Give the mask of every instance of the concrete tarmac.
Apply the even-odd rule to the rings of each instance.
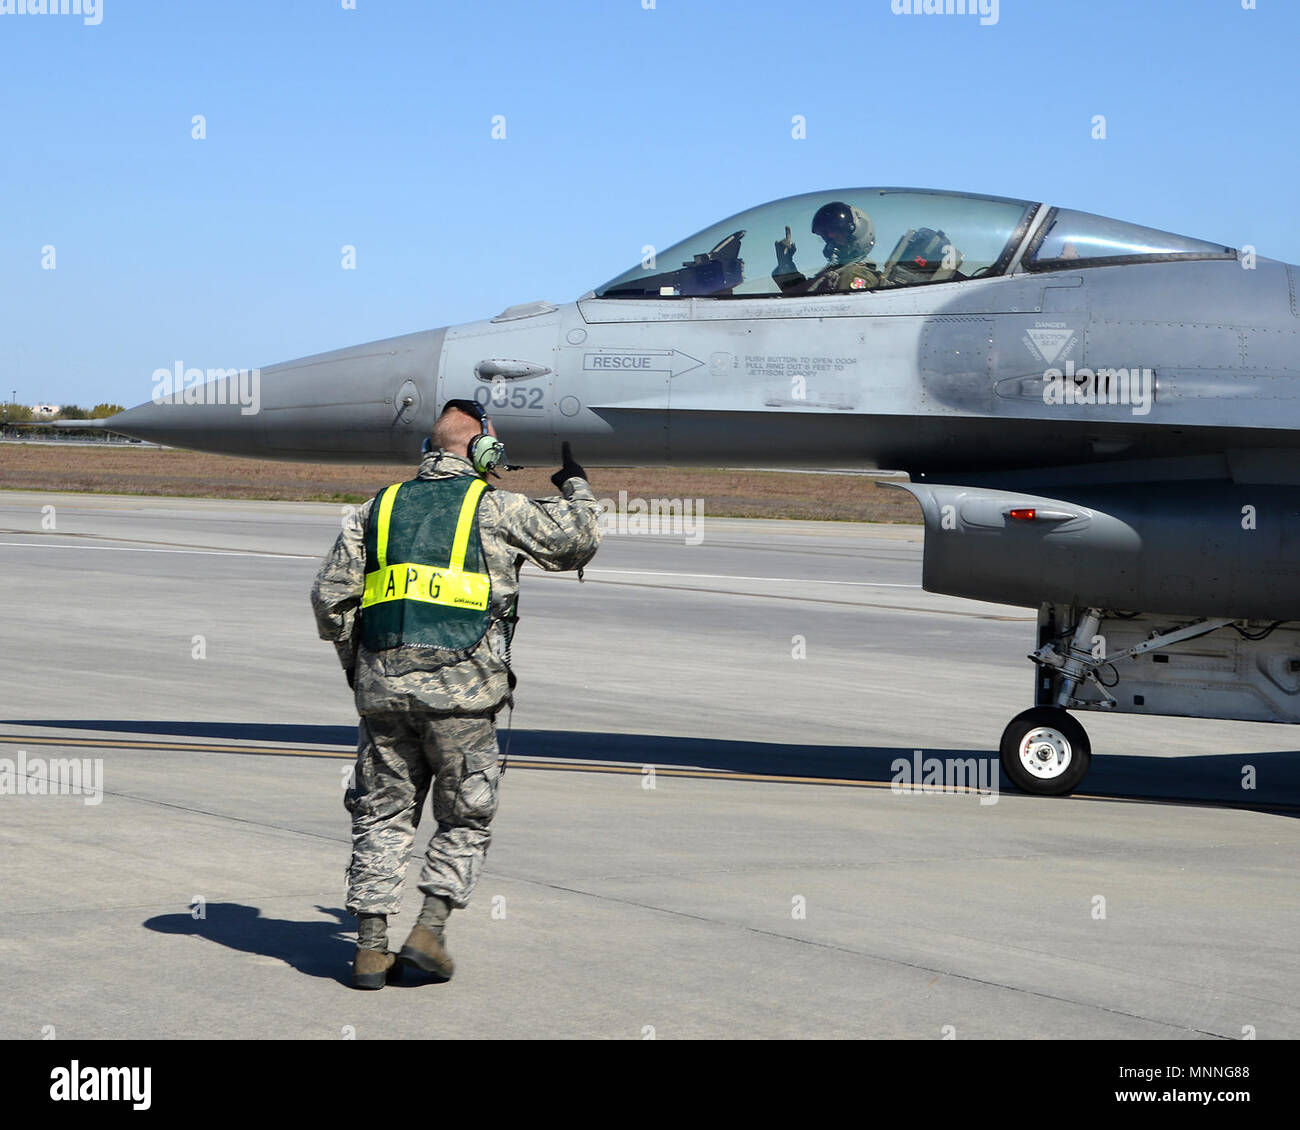
[[[1288,726],[1083,714],[1095,760],[1081,795],[1053,800],[1000,792],[906,793],[890,787],[900,759],[993,759],[1004,724],[1030,703],[1033,612],[935,596],[920,590],[921,533],[917,528],[706,519],[699,545],[680,534],[608,536],[585,580],[527,570],[514,660],[520,683],[494,843],[474,902],[450,921],[455,980],[359,993],[348,988],[354,921],[342,910],[350,834],[341,791],[355,748],[355,713],[331,646],[317,640],[307,594],[318,563],[337,533],[342,506],[0,492],[0,570],[4,583],[0,689],[0,783],[5,881],[0,890],[0,1038],[480,1037],[1289,1038],[1300,1036],[1300,893],[1293,873],[1300,836],[1300,757]],[[88,782],[102,770],[102,799],[35,791],[57,776],[50,759],[83,759]],[[418,908],[417,861],[392,941],[399,946]]]

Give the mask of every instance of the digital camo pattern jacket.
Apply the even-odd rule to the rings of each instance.
[[[566,479],[561,495],[535,500],[514,492],[495,489],[484,493],[477,513],[484,557],[491,582],[491,624],[485,637],[467,655],[408,645],[373,653],[360,645],[360,605],[364,588],[365,561],[364,536],[373,500],[355,509],[320,568],[311,593],[320,637],[334,642],[345,671],[355,671],[355,700],[360,715],[397,711],[467,714],[494,713],[509,696],[507,657],[518,592],[520,566],[527,559],[548,572],[580,569],[592,559],[600,542],[600,507],[585,479]],[[417,476],[425,480],[475,474],[466,458],[443,450],[425,454]]]

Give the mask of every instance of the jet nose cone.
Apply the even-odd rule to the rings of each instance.
[[[219,454],[287,460],[342,462],[379,462],[417,458],[422,438],[432,429],[434,397],[445,331],[436,329],[337,350],[257,369],[176,369],[174,380],[161,382],[152,400],[106,420],[107,428],[143,440]]]
[[[110,430],[146,441],[215,453],[237,455],[260,455],[266,451],[259,423],[259,406],[251,396],[241,397],[235,382],[231,382],[232,387],[205,385],[195,391],[204,395],[192,395],[187,403],[183,397],[169,397],[143,403],[104,421],[104,426]]]

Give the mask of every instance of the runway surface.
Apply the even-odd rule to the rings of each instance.
[[[0,796],[5,881],[0,892],[0,1037],[470,1037],[1295,1038],[1300,1035],[1299,755],[1289,726],[1085,715],[1095,761],[1082,795],[1062,800],[964,791],[917,795],[890,788],[899,758],[993,759],[1003,725],[1030,702],[1033,613],[923,593],[919,528],[707,519],[698,546],[680,536],[608,536],[586,579],[527,571],[515,655],[520,687],[493,846],[473,905],[453,915],[447,941],[459,965],[453,982],[356,993],[347,987],[354,923],[342,910],[350,827],[340,799],[355,743],[355,713],[331,646],[317,640],[307,594],[318,563],[337,533],[342,506],[0,492],[0,573],[4,580],[0,757],[13,764],[24,791]],[[77,758],[102,771],[103,799],[32,793],[49,760]],[[392,931],[399,945],[420,903],[413,881]],[[1242,789],[1243,766],[1254,766],[1257,788]]]

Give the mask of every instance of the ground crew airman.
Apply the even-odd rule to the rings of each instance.
[[[497,806],[499,774],[495,716],[510,697],[515,682],[509,664],[521,565],[526,559],[549,571],[579,569],[592,559],[600,540],[600,507],[565,443],[563,467],[552,478],[562,495],[539,500],[487,486],[486,475],[505,455],[490,422],[476,401],[447,402],[415,479],[387,488],[351,515],[314,581],[312,600],[320,636],[334,641],[360,716],[354,786],[345,801],[352,815],[353,850],[348,871],[347,910],[358,917],[358,947],[352,975],[355,988],[380,988],[398,972],[397,960],[445,981],[455,968],[443,942],[450,910],[467,906],[482,867]],[[388,949],[387,918],[400,910],[404,874],[427,792],[432,791],[436,825],[418,881],[425,900],[414,928],[398,955]]]

